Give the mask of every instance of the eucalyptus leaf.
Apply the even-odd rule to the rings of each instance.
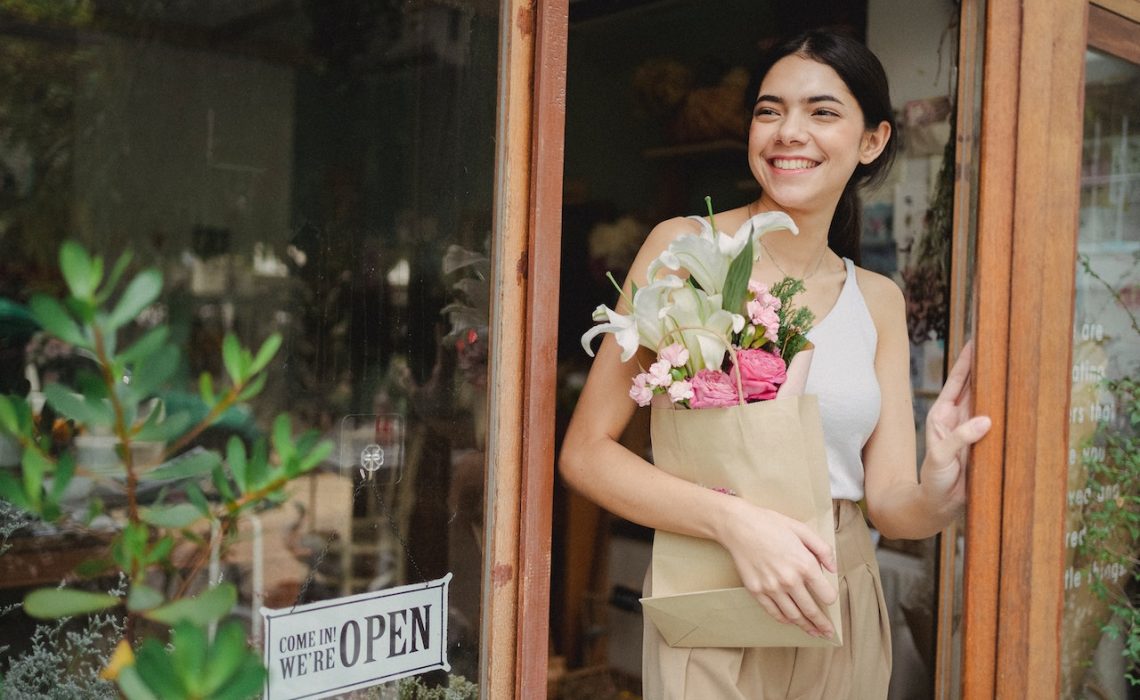
[[[146,612],[145,617],[154,621],[173,626],[180,622],[185,621],[203,625],[220,619],[231,611],[237,599],[236,588],[228,582],[224,582],[194,598],[188,598],[175,601]]]
[[[162,275],[156,269],[149,269],[142,272],[129,283],[122,296],[109,316],[107,322],[113,328],[117,328],[131,321],[144,309],[157,299],[162,289]]]
[[[221,464],[221,458],[217,453],[200,447],[197,447],[141,475],[140,479],[144,481],[159,481],[203,476],[213,470]]]
[[[52,589],[39,589],[27,594],[24,600],[23,610],[29,616],[41,619],[52,619],[95,612],[118,605],[121,599],[109,594],[75,590],[50,588]]]
[[[157,527],[176,529],[186,527],[203,517],[200,512],[193,504],[187,503],[174,504],[176,505],[146,508],[140,509],[140,518],[145,522]]]

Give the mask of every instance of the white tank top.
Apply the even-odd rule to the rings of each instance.
[[[877,346],[876,327],[857,284],[854,263],[845,257],[846,279],[834,307],[825,317],[819,320],[807,335],[815,346],[805,392],[818,395],[833,499],[861,500],[864,495],[864,471],[861,450],[877,425],[881,404],[881,395],[874,364]]]

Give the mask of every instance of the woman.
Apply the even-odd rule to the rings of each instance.
[[[803,524],[737,498],[667,475],[617,443],[636,406],[625,394],[633,376],[654,360],[645,353],[624,364],[613,336],[604,338],[568,430],[560,458],[561,473],[571,486],[617,515],[646,526],[714,540],[730,553],[745,586],[771,615],[816,636],[830,636],[833,631],[820,606],[840,598],[845,630],[843,647],[755,649],[684,649],[667,647],[651,624],[646,623],[643,671],[645,698],[886,698],[890,672],[889,628],[870,538],[855,502],[865,498],[871,522],[886,537],[916,539],[936,534],[958,516],[964,504],[964,451],[988,432],[989,418],[969,416],[970,349],[959,357],[927,419],[927,451],[920,470],[916,469],[905,307],[900,289],[889,279],[854,266],[860,236],[856,188],[883,177],[897,148],[885,72],[877,59],[859,42],[831,34],[807,33],[777,48],[760,72],[748,142],[748,162],[763,194],[748,206],[715,214],[719,229],[732,233],[762,211],[782,210],[794,219],[800,234],[779,230],[766,234],[751,277],[769,285],[788,275],[805,280],[796,304],[812,309],[817,322],[809,335],[815,347],[806,393],[819,395],[837,525],[834,552]],[[708,224],[698,218],[675,218],[655,226],[631,266],[630,281],[643,287],[647,266],[676,238]],[[821,566],[839,574],[839,591],[822,576]]]

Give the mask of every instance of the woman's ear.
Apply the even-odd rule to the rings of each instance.
[[[875,129],[865,131],[861,141],[859,159],[862,164],[866,165],[872,162],[881,154],[892,135],[890,123],[886,121],[882,121]]]

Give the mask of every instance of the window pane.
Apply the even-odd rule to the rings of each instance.
[[[1136,667],[1125,662],[1122,643],[1135,638],[1135,611],[1128,601],[1134,594],[1134,567],[1137,539],[1129,530],[1134,528],[1137,492],[1136,465],[1137,372],[1140,367],[1140,337],[1136,321],[1140,260],[1140,137],[1135,134],[1140,115],[1140,67],[1105,53],[1089,51],[1086,58],[1086,82],[1080,218],[1074,308],[1072,384],[1065,549],[1066,556],[1062,664],[1064,697],[1127,697],[1129,687],[1124,674],[1137,675]],[[1122,641],[1103,629],[1110,622],[1126,638]]]
[[[250,445],[269,434],[275,415],[289,411],[295,432],[313,428],[335,448],[316,470],[288,485],[285,502],[258,512],[265,542],[254,543],[252,522],[243,519],[231,553],[214,568],[237,585],[245,624],[256,621],[258,605],[276,608],[452,575],[448,629],[451,673],[478,681],[482,553],[488,292],[498,48],[498,5],[488,0],[277,2],[272,0],[63,3],[0,3],[0,300],[5,323],[0,326],[0,392],[24,396],[51,381],[68,379],[79,360],[16,318],[33,293],[63,291],[56,261],[62,241],[73,238],[111,262],[129,249],[134,271],[153,265],[166,280],[162,296],[123,330],[125,338],[167,322],[181,352],[173,379],[156,392],[168,408],[206,414],[197,383],[205,371],[224,387],[223,338],[230,332],[255,349],[274,332],[284,339],[259,396],[230,411],[194,443],[219,449],[234,435]],[[91,456],[105,436],[79,431],[58,448],[78,454],[77,491],[67,505],[76,515],[98,497],[107,504],[106,530],[80,528],[72,522],[19,529],[6,539],[12,549],[0,557],[0,604],[19,600],[30,586],[56,584],[123,523],[122,488],[114,467]],[[34,622],[14,611],[0,625],[3,673],[27,653]],[[177,587],[186,571],[173,571],[157,585]],[[51,546],[58,554],[30,561]]]

